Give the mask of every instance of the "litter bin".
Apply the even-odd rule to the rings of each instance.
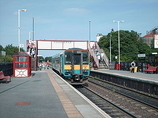
[[[130,67],[130,71],[134,73],[137,72],[138,72],[138,67]]]
[[[115,70],[120,70],[120,66],[122,65],[118,64],[115,64]]]
[[[130,68],[130,72],[133,72],[133,68],[131,66]]]
[[[134,73],[139,71],[137,71],[138,69],[138,67],[134,67]]]

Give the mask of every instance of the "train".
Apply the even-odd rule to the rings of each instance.
[[[54,56],[53,55],[52,62],[52,69],[57,72],[65,79],[67,79],[70,84],[85,84],[85,83],[88,78],[90,74],[90,59],[89,52],[86,50],[79,48],[70,48],[66,50],[65,50],[61,53]]]

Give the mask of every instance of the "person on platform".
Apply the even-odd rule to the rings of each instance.
[[[130,67],[131,72],[135,73],[134,72],[134,67],[136,66],[135,61],[132,61],[131,64],[131,69]]]

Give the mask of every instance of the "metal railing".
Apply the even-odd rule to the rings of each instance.
[[[100,48],[97,42],[96,41],[96,46],[98,51],[101,55],[102,60],[105,64],[107,69],[108,67],[109,69],[109,60],[103,49],[100,49]]]
[[[99,61],[96,54],[94,49],[92,48],[91,47],[89,41],[88,44],[88,50],[91,56],[92,56],[97,67],[98,69],[99,67]]]
[[[97,50],[100,54],[100,56],[103,63],[104,61],[104,66],[105,68],[109,68],[109,60],[103,49],[100,49],[100,48],[97,42],[94,42],[95,47],[93,48],[91,48],[89,41],[88,43],[88,51],[89,51],[91,56],[92,56],[97,67],[98,69],[100,67],[99,60],[97,57],[96,51],[97,53]]]
[[[6,62],[4,63],[0,63],[0,71],[3,71],[5,76],[11,76],[13,73],[13,63],[11,62]]]

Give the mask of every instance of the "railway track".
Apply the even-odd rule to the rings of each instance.
[[[138,91],[122,86],[97,78],[90,77],[86,85],[89,85],[87,86],[73,86],[88,98],[99,107],[113,118],[150,118],[148,117],[157,118],[158,116],[158,96],[154,95],[152,95]]]
[[[83,94],[95,104],[109,115],[113,118],[134,118],[132,117],[136,118],[136,116],[135,116],[127,111],[126,111],[122,109],[118,105],[113,103],[108,99],[104,97],[98,93],[87,87],[77,87],[77,90],[81,92]]]
[[[104,88],[108,89],[112,91],[115,91],[117,93],[130,98],[145,104],[152,107],[156,109],[158,109],[158,96],[149,94],[143,92],[128,88],[124,86],[122,86],[109,82],[99,79],[92,79],[92,76],[90,80],[89,78],[89,82],[96,84],[103,87]]]
[[[131,90],[127,88],[122,87],[111,83],[106,83],[106,82],[99,79],[94,78],[90,78],[88,82],[88,86],[86,88],[85,86],[81,88],[82,87],[77,87],[77,89],[103,110],[111,116],[111,117],[116,118],[116,117],[119,118],[150,118],[148,117],[157,118],[158,116],[158,97],[145,94],[137,91]]]

